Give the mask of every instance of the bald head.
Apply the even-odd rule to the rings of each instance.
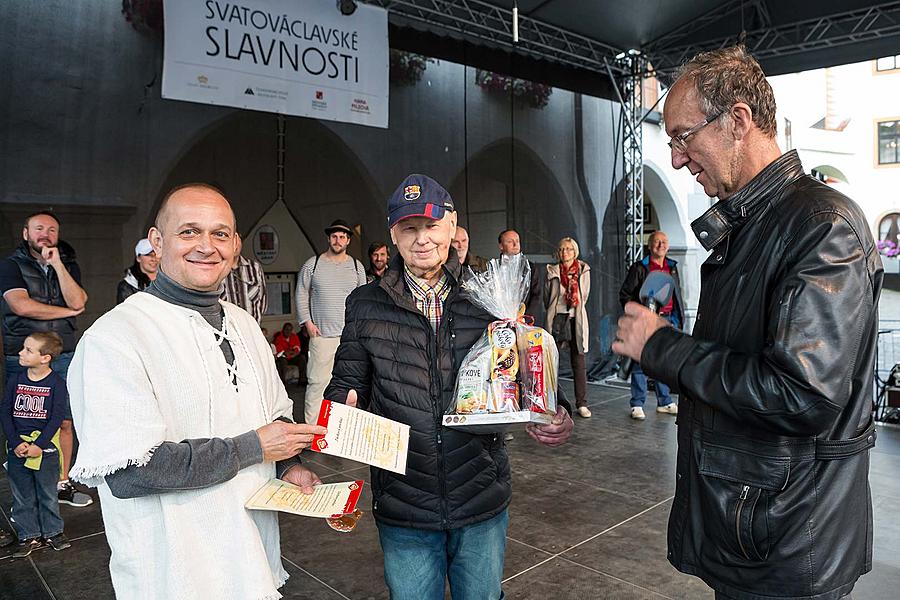
[[[465,261],[469,247],[469,235],[464,227],[457,225],[455,234],[452,240],[452,245],[456,250],[461,264]]]
[[[190,183],[177,186],[170,190],[163,199],[154,221],[156,228],[163,230],[165,222],[170,218],[172,205],[181,202],[193,202],[204,197],[212,200],[217,197],[226,204],[231,215],[231,229],[236,230],[236,220],[230,204],[221,190],[213,185],[204,183]]]

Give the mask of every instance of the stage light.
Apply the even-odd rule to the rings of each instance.
[[[337,6],[343,16],[350,16],[355,12],[357,8],[357,4],[356,0],[337,0]]]
[[[512,13],[512,29],[513,43],[518,43],[519,39],[519,17],[518,10],[517,1],[514,0],[514,3]]]

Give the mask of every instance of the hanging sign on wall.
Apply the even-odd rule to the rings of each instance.
[[[342,14],[334,0],[243,0],[239,3],[217,0],[194,1],[164,0],[165,42],[162,94],[163,98],[204,103],[382,127],[388,127],[388,93],[389,67],[387,10],[359,2],[351,15]]]
[[[263,265],[271,264],[276,260],[279,250],[279,238],[276,230],[270,225],[261,225],[256,231],[253,238],[253,250],[255,258]]]

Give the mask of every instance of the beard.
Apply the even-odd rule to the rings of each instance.
[[[38,255],[42,255],[42,249],[45,247],[52,247],[50,244],[48,239],[45,238],[40,240],[36,241],[29,239],[27,243],[29,247],[32,251]],[[43,243],[43,246],[39,245],[39,244]]]

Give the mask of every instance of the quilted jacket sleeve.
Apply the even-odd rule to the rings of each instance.
[[[360,334],[360,322],[358,313],[361,307],[360,302],[355,299],[355,293],[351,293],[347,300],[345,316],[345,324],[342,332],[340,344],[336,352],[332,374],[332,378],[324,394],[324,398],[335,402],[345,403],[348,392],[354,389],[357,393],[358,407],[364,409],[368,407],[370,396],[372,372],[372,365],[369,353]]]

